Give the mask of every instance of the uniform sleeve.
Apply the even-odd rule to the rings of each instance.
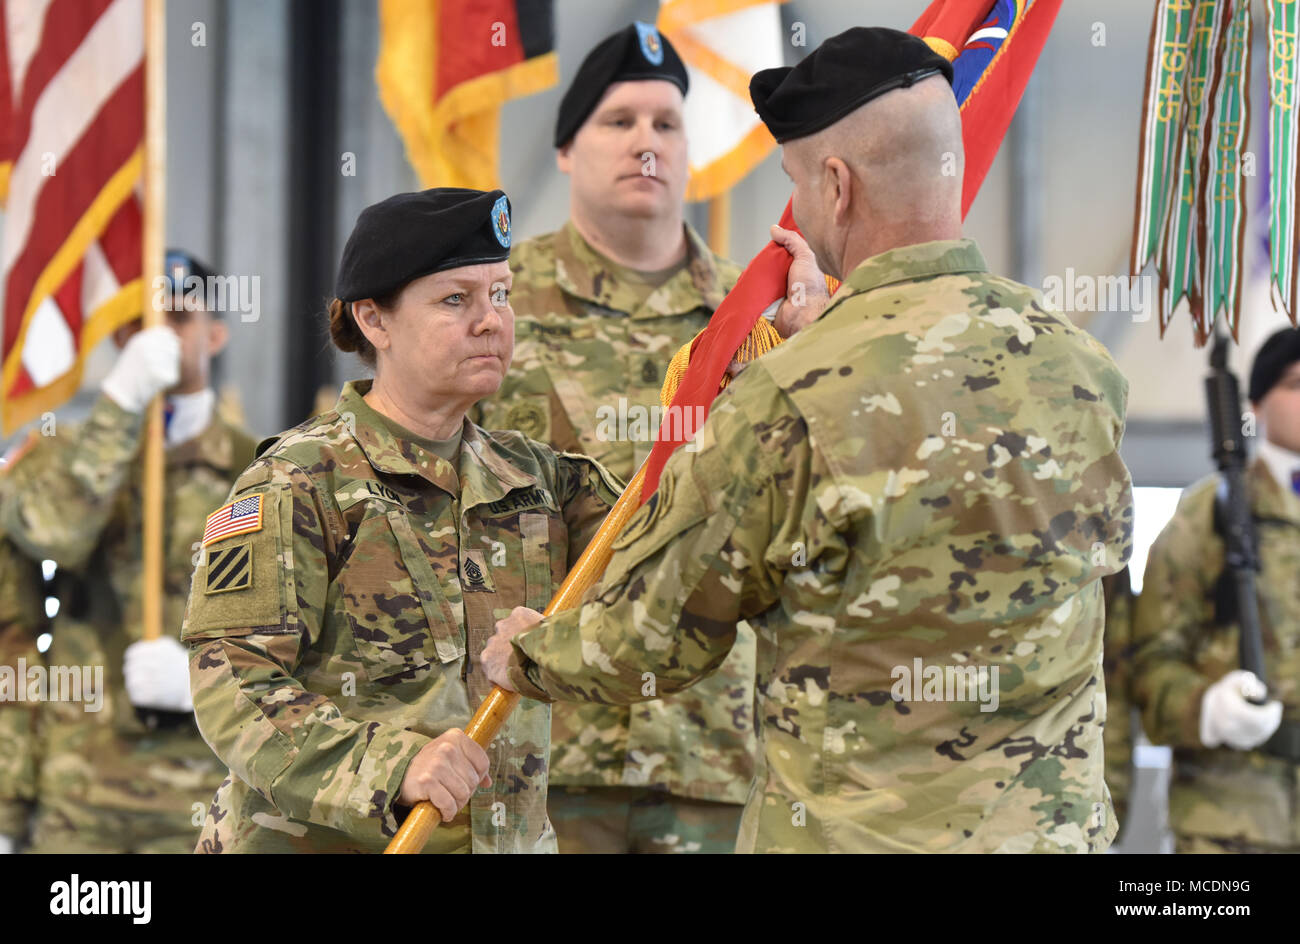
[[[87,562],[115,508],[115,500],[129,476],[140,445],[143,417],[123,409],[101,394],[84,423],[75,430],[57,431],[42,440],[10,467],[5,487],[7,497],[0,526],[33,559],[53,559],[60,567],[78,571]]]
[[[0,666],[9,666],[17,684],[26,684],[18,670],[20,658],[27,667],[43,665],[43,658],[36,646],[37,630],[43,623],[40,594],[40,571],[34,563],[23,558],[12,544],[0,537]],[[18,702],[0,699],[0,835],[15,836],[24,833],[26,819],[36,795],[36,744],[35,730],[36,708],[32,702]]]
[[[321,635],[329,583],[329,560],[336,542],[333,505],[323,505],[311,478],[298,467],[270,458],[255,463],[236,483],[229,500],[261,499],[261,528],[211,542],[195,574],[182,638],[190,647],[191,684],[197,720],[205,741],[232,772],[287,816],[376,841],[394,834],[398,824],[392,808],[408,763],[430,738],[395,726],[346,716],[328,696],[305,689],[296,676],[300,664]]]
[[[557,457],[557,482],[558,498],[569,536],[569,549],[568,566],[572,567],[596,534],[624,489],[624,484],[596,460],[578,454],[562,453]]]
[[[627,523],[602,582],[591,590],[582,608],[559,614],[516,639],[510,677],[521,693],[540,700],[580,700],[626,704],[678,692],[719,667],[734,644],[738,620],[761,613],[777,601],[789,558],[780,549],[793,547],[808,489],[811,449],[803,422],[764,424],[738,410],[732,397],[720,397],[697,437],[698,450],[679,449],[666,466],[658,490]],[[777,402],[779,394],[772,385],[768,401],[755,396],[749,403]],[[770,415],[791,415],[786,406],[767,410]]]
[[[1179,747],[1202,747],[1199,737],[1200,702],[1206,689],[1215,679],[1208,678],[1195,668],[1194,655],[1198,641],[1212,617],[1211,591],[1223,563],[1223,549],[1212,528],[1213,489],[1206,489],[1185,500],[1149,550],[1142,591],[1136,605],[1133,624],[1134,665],[1131,686],[1135,702],[1141,710],[1145,733],[1155,743]]]

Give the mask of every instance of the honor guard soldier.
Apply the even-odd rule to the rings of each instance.
[[[160,294],[168,324],[143,330],[133,323],[113,336],[122,349],[84,423],[37,439],[4,476],[1,529],[32,561],[52,560],[57,566],[54,589],[60,601],[47,658],[52,667],[104,667],[102,705],[96,710],[86,701],[51,701],[41,706],[41,763],[32,847],[35,852],[182,852],[192,849],[198,833],[196,811],[205,808],[224,772],[193,724],[185,649],[176,641],[202,532],[202,514],[227,493],[238,472],[252,459],[254,439],[219,414],[210,380],[211,363],[227,343],[228,329],[221,315],[198,302],[213,273],[185,252],[168,252]],[[142,445],[145,409],[155,395],[166,392],[163,638],[142,641]]]
[[[521,609],[502,622],[484,657],[490,677],[536,699],[639,701],[644,672],[653,672],[660,692],[681,689],[719,666],[733,644],[738,618],[757,630],[761,766],[743,818],[737,852],[1093,851],[1106,849],[1116,829],[1102,771],[1102,577],[1122,567],[1130,552],[1131,488],[1119,451],[1127,384],[1102,346],[1043,304],[1040,292],[989,273],[977,245],[960,237],[962,173],[944,174],[945,158],[964,153],[950,64],[915,37],[893,30],[856,28],[828,40],[796,67],[761,71],[750,82],[756,109],[778,141],[794,187],[793,214],[822,268],[844,282],[819,316],[780,347],[756,360],[718,397],[692,451],[680,450],[668,461],[657,491],[629,521],[607,570],[582,607],[545,619]],[[789,289],[817,282],[795,256]]]
[[[1244,473],[1260,567],[1256,590],[1268,695],[1257,676],[1239,667],[1239,606],[1225,563],[1225,543],[1216,518],[1216,497],[1222,476],[1217,473],[1185,489],[1174,515],[1152,546],[1134,619],[1135,657],[1132,685],[1147,735],[1153,742],[1172,746],[1174,755],[1169,794],[1169,821],[1178,853],[1300,852],[1300,625],[1300,331],[1290,327],[1273,334],[1255,355],[1247,393],[1259,425],[1258,452]]]
[[[483,424],[515,429],[557,448],[589,453],[627,482],[648,454],[657,430],[664,371],[673,354],[698,333],[739,277],[739,267],[713,253],[683,218],[683,198],[688,177],[687,141],[682,110],[689,77],[673,45],[648,24],[636,22],[606,38],[584,59],[562,100],[553,134],[559,169],[570,177],[570,219],[560,230],[523,242],[512,255],[517,346],[515,362],[497,397],[481,405]],[[753,776],[755,745],[753,714],[754,638],[751,627],[740,627],[737,643],[716,674],[689,691],[636,706],[562,703],[553,707],[550,809],[562,852],[617,853],[732,852],[742,809]]]
[[[611,507],[622,487],[590,458],[557,452],[516,432],[488,432],[465,418],[473,403],[496,392],[513,356],[513,315],[509,302],[510,206],[504,193],[446,188],[396,195],[363,211],[343,252],[329,322],[336,347],[359,353],[375,370],[374,380],[347,383],[334,409],[272,440],[239,478],[224,505],[209,514],[182,639],[189,645],[195,706],[202,734],[229,769],[204,823],[198,852],[381,852],[411,806],[428,799],[443,816],[427,852],[550,852],[556,840],[545,811],[551,709],[535,702],[521,705],[486,752],[462,731],[491,686],[477,661],[497,618],[514,606],[545,607]]]

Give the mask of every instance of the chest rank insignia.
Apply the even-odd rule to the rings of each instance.
[[[489,590],[485,580],[483,569],[474,559],[467,557],[464,562],[463,573],[465,580],[463,590],[468,591],[485,591]]]

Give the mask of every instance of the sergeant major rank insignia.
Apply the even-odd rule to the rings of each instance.
[[[640,43],[641,52],[648,62],[656,66],[662,65],[664,57],[663,47],[657,29],[652,25],[637,21],[636,27]]]

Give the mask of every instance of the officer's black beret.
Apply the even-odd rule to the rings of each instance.
[[[344,302],[383,296],[418,277],[452,268],[508,260],[511,241],[510,202],[501,189],[488,192],[459,188],[437,188],[423,191],[397,194],[362,211],[344,248],[339,268],[334,295]]]
[[[1293,328],[1284,328],[1271,335],[1263,344],[1256,355],[1251,369],[1248,397],[1253,402],[1258,402],[1277,384],[1291,365],[1300,360],[1300,330]]]
[[[163,277],[174,294],[183,294],[186,290],[186,281],[193,277],[206,281],[214,275],[211,269],[187,251],[173,248],[166,250],[164,264]]]
[[[951,83],[953,76],[952,63],[934,51],[921,39],[904,32],[886,28],[854,27],[827,40],[795,66],[760,70],[750,80],[750,94],[756,111],[779,143],[823,130],[867,102],[894,89],[911,86],[922,79],[941,74]]]
[[[600,42],[582,62],[561,102],[555,127],[554,146],[560,148],[569,142],[589,116],[609,86],[618,81],[657,79],[673,82],[685,96],[689,85],[687,71],[672,44],[651,25],[637,21]]]

